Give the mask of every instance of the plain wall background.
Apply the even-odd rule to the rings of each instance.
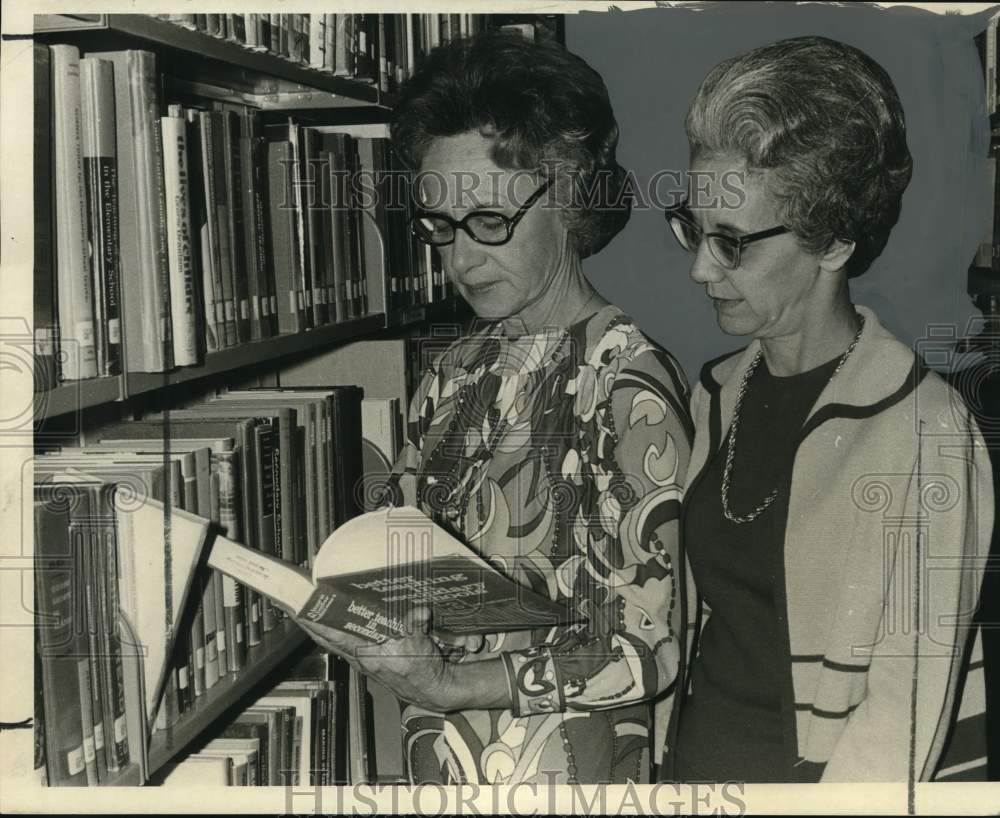
[[[782,38],[816,33],[856,46],[878,61],[892,77],[903,103],[914,170],[899,220],[880,259],[851,286],[855,302],[874,308],[885,325],[908,344],[927,336],[930,325],[948,325],[962,336],[970,318],[980,316],[966,293],[966,274],[979,242],[989,228],[989,193],[985,165],[989,136],[982,70],[972,37],[987,26],[988,13],[971,16],[942,15],[913,9],[752,3],[712,4],[697,9],[676,7],[566,15],[566,46],[589,62],[605,79],[620,127],[619,160],[643,186],[657,169],[687,170],[688,152],[682,121],[704,75],[721,60]],[[584,262],[585,271],[598,290],[634,317],[642,329],[678,357],[693,385],[703,362],[746,344],[745,339],[723,335],[703,289],[688,278],[691,258],[678,247],[658,210],[635,210],[625,229],[602,252]]]

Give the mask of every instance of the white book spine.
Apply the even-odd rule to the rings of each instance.
[[[326,44],[326,14],[309,14],[308,18],[309,50],[309,58],[308,62],[310,66],[319,69],[324,68]]]
[[[80,65],[78,48],[71,46],[57,45],[51,47],[52,61],[55,153],[57,270],[58,310],[63,376],[70,381],[97,376],[91,270],[85,238],[84,221],[86,202],[83,176]]]
[[[188,366],[196,364],[198,357],[194,262],[192,256],[190,199],[185,119],[178,116],[161,117],[165,195],[167,207],[168,257],[170,276],[172,339],[175,366]]]

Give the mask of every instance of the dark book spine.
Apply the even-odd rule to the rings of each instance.
[[[292,147],[292,200],[294,207],[294,215],[297,270],[297,283],[300,299],[298,307],[301,312],[304,328],[308,329],[315,326],[312,304],[313,270],[310,262],[312,253],[310,243],[307,204],[312,197],[312,187],[309,183],[309,174],[311,170],[306,163],[306,153],[304,149],[305,128],[289,122],[289,134]]]
[[[255,161],[253,140],[249,135],[249,117],[242,120],[242,133],[239,144],[240,158],[240,189],[245,228],[243,232],[245,266],[249,311],[249,336],[251,340],[258,340],[266,337],[262,322],[263,317],[261,307],[261,282],[262,272],[259,265],[257,230]]]
[[[359,502],[360,490],[363,478],[361,412],[362,388],[355,386],[331,386],[332,400],[331,435],[334,491],[331,498],[334,528],[361,513],[362,509]]]
[[[87,223],[94,283],[95,331],[99,374],[105,376],[120,374],[122,349],[119,285],[119,241],[117,158],[115,142],[115,94],[112,62],[93,58],[84,58],[81,62],[81,83],[84,137],[83,142],[83,166],[87,207]]]
[[[225,301],[219,240],[220,224],[217,204],[218,196],[216,185],[215,130],[218,124],[212,113],[203,111],[198,113],[199,143],[199,153],[201,160],[201,184],[204,222],[200,228],[202,271],[203,302],[206,318],[206,351],[213,352],[226,347]]]
[[[256,257],[256,267],[258,275],[258,289],[260,302],[261,326],[262,337],[272,337],[278,333],[277,316],[277,305],[270,239],[271,235],[268,214],[268,184],[267,143],[257,131],[257,120],[252,118],[249,122],[251,129],[251,167],[253,178],[253,251]]]
[[[285,140],[268,143],[268,151],[271,257],[277,301],[277,326],[279,334],[297,333],[304,328],[300,305],[302,297],[297,273],[298,267],[298,247],[296,237],[294,200],[292,188],[292,159],[291,143]]]
[[[87,786],[80,681],[77,667],[81,658],[86,662],[86,653],[79,657],[78,637],[83,631],[76,608],[81,578],[76,569],[70,534],[70,508],[78,501],[76,492],[60,487],[35,486],[34,507],[36,569],[34,573],[39,641],[48,784],[55,786]]]
[[[218,260],[220,264],[220,279],[222,296],[224,327],[226,347],[237,344],[236,295],[235,271],[232,264],[233,257],[230,245],[232,233],[228,191],[228,171],[231,163],[228,158],[229,147],[226,141],[225,119],[221,113],[211,112],[212,155],[214,178],[214,198],[217,223]]]
[[[330,698],[328,688],[317,691],[314,700],[314,711],[316,715],[316,728],[314,734],[314,763],[317,773],[315,783],[320,786],[330,785],[330,744],[329,721]]]
[[[36,42],[33,49],[34,61],[33,169],[34,193],[34,321],[35,391],[42,391],[56,386],[58,376],[55,351],[57,347],[56,324],[55,240],[53,202],[53,144],[51,122],[52,113],[50,52],[48,46]]]
[[[312,319],[315,326],[321,326],[328,322],[328,311],[326,303],[325,283],[326,279],[324,264],[322,218],[322,184],[323,170],[319,161],[317,133],[310,128],[302,128],[303,157],[303,195],[302,199],[305,215],[309,267],[311,278]]]
[[[331,655],[331,665],[330,669],[332,706],[332,722],[331,729],[333,757],[331,761],[332,785],[342,785],[349,783],[348,747],[349,749],[349,695],[348,690],[350,667],[344,659]]]
[[[260,464],[255,429],[262,421],[255,420],[240,425],[240,446],[243,453],[241,482],[243,503],[243,513],[242,528],[247,546],[260,551],[260,538],[261,524],[259,519],[260,509],[257,498]],[[251,647],[260,643],[261,636],[260,623],[260,594],[248,587],[240,586],[240,592],[244,625],[244,635],[246,646]]]
[[[113,486],[107,486],[98,496],[97,534],[95,558],[99,628],[98,642],[101,661],[102,699],[104,707],[105,745],[109,772],[118,772],[128,764],[129,754],[125,706],[124,674],[118,630],[117,537],[113,501]]]
[[[275,458],[279,448],[275,439],[274,427],[269,424],[261,424],[255,428],[258,459],[257,501],[258,513],[258,550],[270,555],[277,555],[276,536],[280,519],[278,511],[280,502],[275,470]],[[274,629],[275,621],[270,600],[258,594],[257,599],[260,633]]]
[[[249,290],[243,197],[243,184],[241,167],[240,118],[234,111],[225,111],[223,115],[223,130],[225,146],[226,196],[229,216],[228,227],[228,241],[234,288],[234,304],[237,342],[242,343],[250,340],[250,319]]]
[[[81,659],[78,666],[84,737],[84,753],[88,786],[94,786],[107,779],[107,765],[104,747],[103,709],[101,699],[101,685],[98,654],[97,633],[100,626],[97,616],[96,579],[94,562],[95,528],[93,520],[93,495],[88,487],[79,492],[80,501],[70,516],[70,531],[82,595],[79,608],[80,641]]]

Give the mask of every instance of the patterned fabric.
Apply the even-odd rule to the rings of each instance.
[[[589,624],[488,635],[484,651],[466,657],[469,662],[501,656],[515,706],[508,710],[478,710],[441,715],[405,705],[402,730],[411,781],[504,783],[637,782],[649,780],[650,699],[675,680],[679,650],[675,619],[674,567],[677,556],[680,480],[686,470],[692,429],[687,407],[687,386],[675,360],[640,334],[630,319],[611,305],[566,330],[508,339],[497,324],[451,346],[425,375],[411,406],[407,443],[394,472],[395,503],[414,503],[519,582],[552,599],[567,602],[589,617]]]

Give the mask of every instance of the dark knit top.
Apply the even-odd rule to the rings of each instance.
[[[782,551],[787,513],[787,489],[800,429],[836,367],[839,357],[806,372],[786,377],[774,377],[762,359],[751,379],[742,406],[729,494],[732,513],[747,516],[775,487],[780,491],[776,501],[752,522],[736,524],[724,518],[721,501],[721,486],[728,444],[728,436],[686,498],[684,537],[696,584],[711,610],[701,634],[698,653],[691,670],[691,692],[682,708],[674,774],[681,781],[713,781],[780,782],[818,780],[823,765],[807,765],[815,771],[796,767],[795,736],[786,736],[782,718],[782,696],[792,695],[786,616],[778,583],[783,582]]]

